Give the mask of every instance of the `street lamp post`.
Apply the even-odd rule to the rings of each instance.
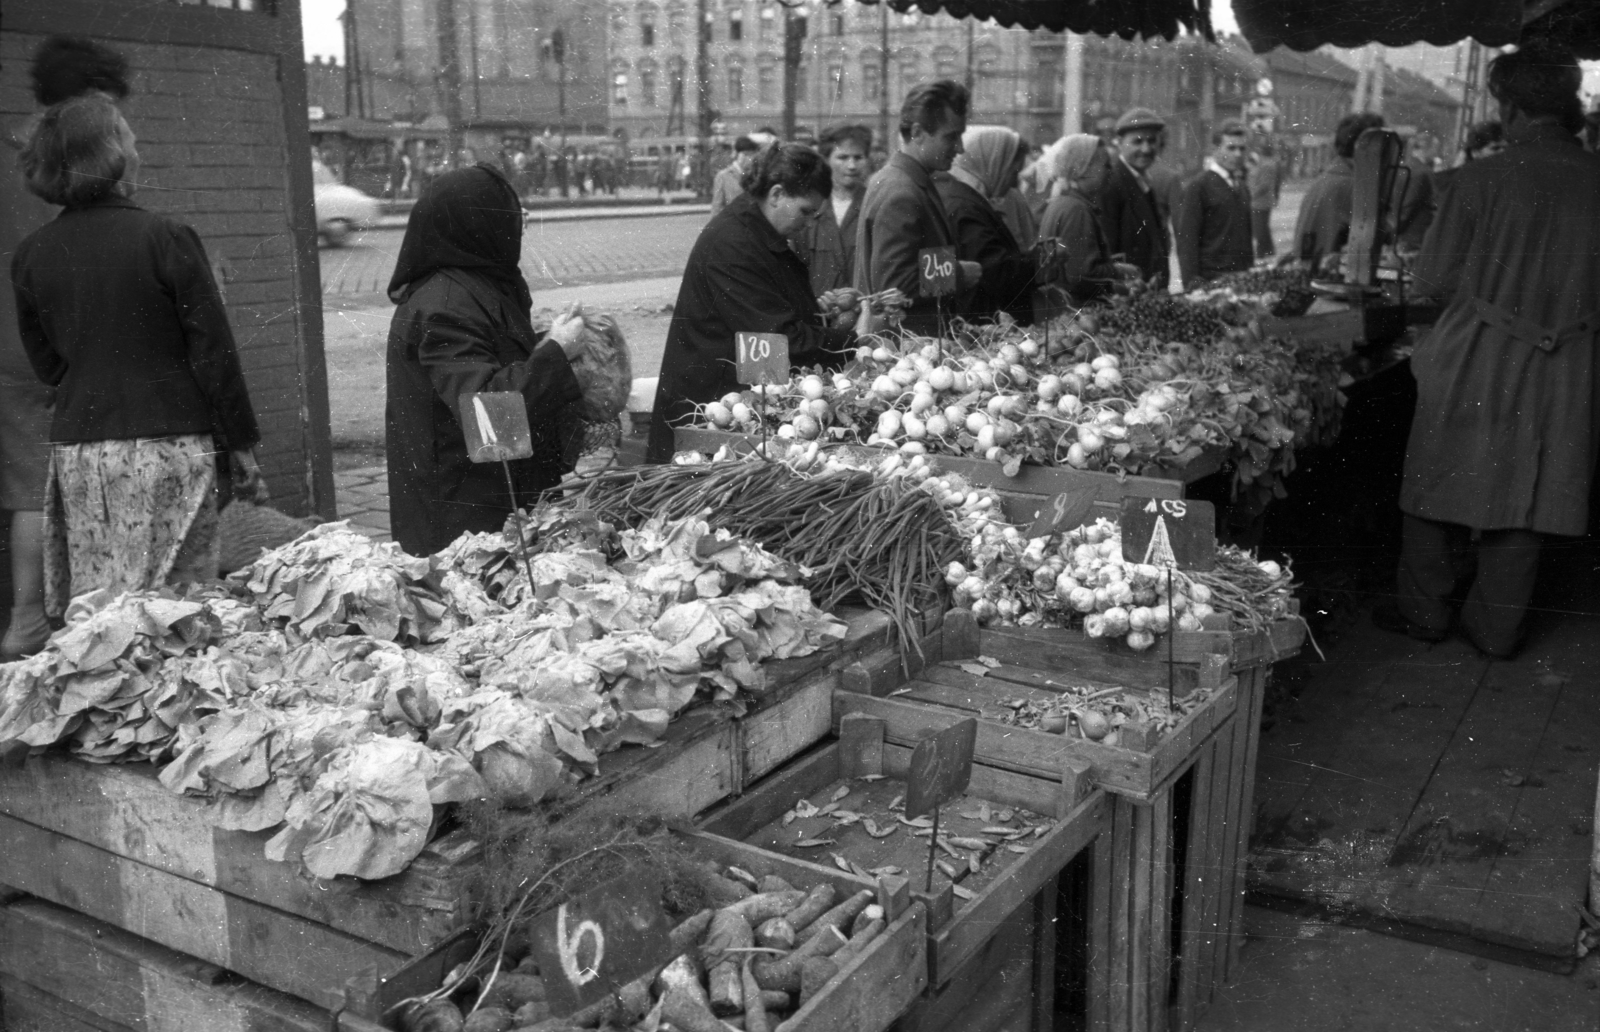
[[[551,34],[551,55],[558,67],[558,99],[559,143],[558,161],[563,172],[559,177],[559,184],[564,198],[569,196],[569,183],[572,170],[567,164],[567,130],[566,97],[565,30],[558,26]]]
[[[799,5],[784,4],[784,53],[782,131],[784,140],[793,140],[796,133],[797,83],[802,54],[802,45],[807,33],[807,17],[803,14],[797,14],[795,8]]]

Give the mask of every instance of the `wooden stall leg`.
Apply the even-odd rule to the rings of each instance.
[[[1111,1008],[1113,973],[1112,916],[1112,883],[1115,877],[1113,831],[1109,828],[1097,837],[1093,849],[1089,878],[1087,1013],[1088,1032],[1111,1032]]]
[[[1148,992],[1150,1021],[1147,1027],[1152,1032],[1167,1032],[1170,997],[1172,953],[1171,932],[1174,865],[1172,842],[1173,828],[1173,794],[1170,786],[1154,800],[1149,810],[1151,825],[1151,852],[1150,965]]]
[[[1244,901],[1247,890],[1246,864],[1254,817],[1254,792],[1265,691],[1273,668],[1267,664],[1249,669],[1241,679],[1241,687],[1249,685],[1248,700],[1242,698],[1236,719],[1239,728],[1237,733],[1245,751],[1240,773],[1240,800],[1238,812],[1238,832],[1234,839],[1235,855],[1229,874],[1233,878],[1225,971],[1219,983],[1230,982],[1239,965],[1239,955],[1243,942],[1243,917]]]
[[[1215,832],[1210,815],[1212,779],[1218,745],[1213,741],[1204,748],[1194,767],[1183,903],[1181,922],[1182,937],[1178,945],[1178,964],[1179,982],[1177,1007],[1172,1024],[1175,1032],[1189,1032],[1204,1011],[1204,987],[1199,978],[1206,934],[1203,924],[1207,897],[1215,892],[1218,872],[1212,870],[1210,858]]]
[[[1060,874],[1047,881],[1043,889],[1034,902],[1036,931],[1034,946],[1034,1032],[1053,1032],[1056,1003],[1056,959],[1058,947],[1057,930],[1057,900],[1060,889]]]
[[[1125,799],[1119,797],[1114,800],[1112,829],[1113,851],[1108,873],[1110,884],[1110,969],[1107,985],[1109,992],[1109,1015],[1111,1032],[1122,1032],[1133,1029],[1131,970],[1132,953],[1136,950],[1131,923],[1132,910],[1134,814],[1136,806]]]
[[[1236,714],[1215,737],[1208,810],[1211,827],[1207,853],[1192,862],[1203,866],[1206,880],[1203,887],[1204,903],[1201,921],[1202,938],[1196,951],[1196,1016],[1208,1006],[1226,963],[1226,919],[1228,872],[1224,857],[1226,842],[1234,833],[1227,805],[1235,760],[1235,741],[1240,717]]]

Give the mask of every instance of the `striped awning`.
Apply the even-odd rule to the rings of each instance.
[[[967,17],[993,21],[1005,26],[1121,37],[1125,39],[1174,38],[1184,29],[1212,37],[1208,0],[860,0],[865,3],[886,2],[891,9],[902,12],[917,10],[930,14],[942,12],[958,18]]]
[[[1444,47],[1470,38],[1489,47],[1512,45],[1527,37],[1543,36],[1564,41],[1586,59],[1600,56],[1600,0],[1233,0],[1233,9],[1242,33],[1258,53],[1283,46],[1304,52],[1325,45],[1356,47],[1375,42],[1394,48],[1422,42]]]

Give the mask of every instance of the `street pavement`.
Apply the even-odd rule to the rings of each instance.
[[[643,214],[561,212],[549,217],[536,215],[524,230],[522,268],[532,290],[680,274],[697,235],[709,216],[707,207],[684,210],[675,207]],[[393,270],[403,235],[403,223],[395,227],[374,229],[354,236],[345,247],[319,249],[324,301],[336,299],[381,300]]]

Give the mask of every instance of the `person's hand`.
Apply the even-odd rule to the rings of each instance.
[[[252,449],[232,450],[230,457],[235,496],[249,500],[259,505],[265,505],[270,499],[270,493]]]
[[[962,260],[958,262],[958,289],[964,291],[977,286],[982,277],[982,267],[979,262]]]
[[[1034,255],[1038,278],[1047,279],[1064,264],[1068,256],[1067,250],[1059,240],[1050,239],[1041,242],[1035,250]]]
[[[827,313],[853,313],[857,310],[860,298],[860,294],[851,287],[830,289],[818,298],[819,306]]]
[[[854,327],[854,331],[859,337],[878,333],[883,329],[887,321],[885,314],[881,307],[874,304],[878,300],[874,297],[860,298],[859,310]]]
[[[1122,262],[1114,262],[1113,265],[1119,276],[1124,279],[1139,280],[1143,278],[1141,269],[1137,266],[1130,263]]]

